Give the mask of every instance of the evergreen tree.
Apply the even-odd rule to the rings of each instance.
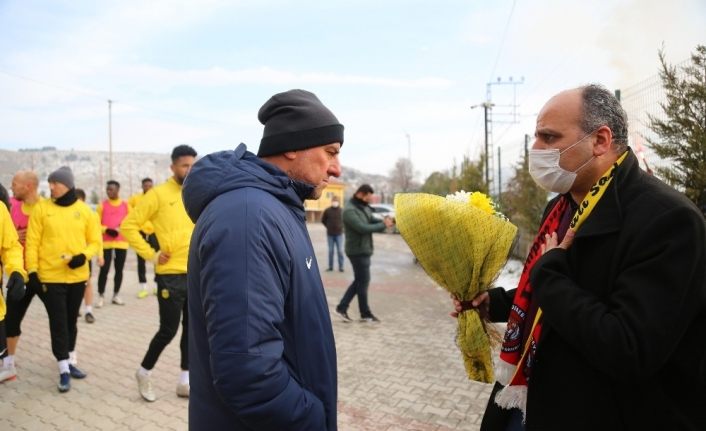
[[[445,196],[451,192],[451,178],[449,174],[445,172],[436,171],[429,175],[421,188],[421,192],[443,196]]]
[[[665,121],[650,115],[650,127],[660,139],[648,139],[649,145],[659,157],[671,162],[669,166],[655,168],[657,172],[665,181],[683,191],[700,209],[706,213],[706,46],[699,45],[692,55],[690,64],[681,68],[681,73],[673,66],[667,64],[663,49],[658,53],[661,65],[660,77],[666,93],[666,102],[660,104],[667,118]]]
[[[539,227],[542,215],[547,202],[548,193],[536,184],[529,173],[527,155],[515,166],[513,176],[510,180],[507,188],[503,195],[503,210],[506,216],[525,233],[531,236],[536,232]]]

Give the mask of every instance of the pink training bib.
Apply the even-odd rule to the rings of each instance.
[[[102,203],[102,215],[101,224],[109,228],[118,230],[121,223],[128,213],[128,204],[123,200],[119,206],[112,206],[108,200],[104,200]],[[117,237],[112,237],[104,233],[103,238],[103,242],[110,242],[127,241],[120,233]]]

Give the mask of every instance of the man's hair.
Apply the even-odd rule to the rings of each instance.
[[[143,184],[147,182],[153,182],[152,178],[146,177],[141,180],[141,184]]]
[[[196,151],[192,147],[188,145],[179,145],[174,148],[172,152],[171,157],[172,163],[174,163],[181,157],[185,156],[189,156],[196,157],[197,155]]]
[[[362,184],[357,190],[355,194],[361,193],[366,194],[373,194],[374,192],[373,188],[368,184]]]
[[[120,188],[120,183],[115,180],[109,180],[108,182],[107,180],[106,186],[114,185],[115,186],[118,188]]]
[[[80,188],[76,188],[74,192],[75,192],[76,196],[83,201],[87,200],[86,199],[86,195],[84,190]]]
[[[628,122],[627,115],[621,106],[619,101],[611,92],[601,85],[594,84],[590,84],[579,88],[582,88],[583,114],[581,122],[581,127],[586,134],[592,133],[602,126],[607,126],[611,129],[613,136],[613,145],[620,153],[627,149],[628,141]]]

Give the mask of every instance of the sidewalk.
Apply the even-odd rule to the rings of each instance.
[[[435,285],[413,261],[411,253],[399,235],[376,234],[371,271],[370,304],[382,324],[346,323],[332,315],[338,355],[339,395],[338,422],[340,431],[377,430],[477,430],[492,386],[468,381],[454,339],[456,322],[448,316],[450,301],[447,294]],[[0,429],[17,430],[187,430],[187,400],[176,398],[175,389],[179,373],[179,334],[163,353],[153,373],[158,400],[153,403],[144,403],[137,391],[134,374],[158,325],[157,301],[154,295],[142,300],[135,298],[138,287],[133,250],[128,253],[122,293],[126,306],[108,304],[94,313],[98,321],[90,326],[80,317],[77,349],[79,366],[90,375],[83,381],[73,379],[71,392],[60,395],[56,389],[58,371],[51,351],[46,313],[40,301],[35,299],[23,324],[23,333],[16,358],[19,376],[17,380],[0,385]],[[345,272],[322,272],[328,300],[332,311],[353,277],[347,261]],[[326,236],[322,225],[310,224],[310,231],[320,269],[327,266]],[[355,300],[348,312],[353,319],[359,317]]]

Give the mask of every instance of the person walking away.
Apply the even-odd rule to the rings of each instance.
[[[334,265],[334,248],[336,249],[339,271],[344,272],[344,259],[342,247],[343,233],[343,228],[342,211],[340,207],[340,201],[338,196],[333,196],[331,206],[324,211],[321,220],[327,230],[328,254],[328,267],[326,271],[333,271]]]
[[[38,193],[38,177],[33,171],[21,170],[13,176],[11,187],[13,195],[11,199],[11,214],[12,222],[16,230],[20,244],[24,250],[27,230],[31,213],[41,199]],[[17,347],[21,333],[21,323],[32,300],[39,292],[33,289],[32,285],[28,283],[24,295],[20,299],[7,298],[6,330],[7,338],[7,355],[3,361],[3,367],[14,376],[16,375],[15,358]]]
[[[312,92],[292,90],[271,97],[260,109],[258,116],[264,130],[257,157],[240,144],[235,150],[211,154],[197,162],[184,187],[184,200],[188,213],[196,223],[189,256],[190,358],[193,376],[192,395],[189,405],[189,426],[191,430],[270,431],[336,431],[337,403],[336,352],[328,307],[314,250],[308,233],[303,203],[305,199],[319,199],[331,176],[340,176],[339,153],[343,139],[343,126]]]
[[[96,319],[93,313],[93,286],[91,276],[92,278],[92,259],[88,259],[89,275],[84,293],[84,301],[85,321],[90,324],[94,323]],[[104,263],[103,259],[102,240],[97,255],[97,262],[99,267],[102,267]],[[84,190],[76,187],[76,197],[84,203],[86,199],[86,195]],[[100,227],[100,221],[96,212],[91,210],[91,215],[94,217],[96,226]],[[103,235],[99,230],[99,236]]]
[[[140,287],[137,296],[140,300],[146,298],[149,294],[147,287],[146,268],[146,263],[144,259],[137,254],[136,253],[138,280]],[[142,191],[131,196],[128,201],[130,208],[131,209],[135,208],[139,203],[147,192],[153,187],[153,180],[148,177],[141,179]],[[154,233],[154,228],[151,222],[147,221],[140,229],[140,235],[150,243],[151,238]],[[155,286],[154,291],[155,296],[157,293],[157,289]],[[152,243],[153,248],[157,249],[154,244]]]
[[[381,322],[371,311],[368,301],[368,291],[370,280],[370,265],[374,247],[372,234],[376,232],[382,232],[387,228],[392,227],[394,222],[389,218],[385,218],[382,222],[375,220],[372,216],[372,210],[369,205],[374,193],[373,188],[368,184],[362,184],[351,199],[343,212],[343,220],[345,235],[345,251],[351,263],[354,274],[354,280],[347,289],[336,308],[336,313],[346,322],[352,321],[347,312],[348,307],[355,296],[357,295],[361,322]]]
[[[120,185],[116,180],[109,180],[106,185],[106,192],[108,199],[104,200],[97,208],[97,213],[101,223],[103,246],[103,257],[104,265],[100,267],[98,282],[98,290],[99,296],[97,308],[104,306],[104,295],[112,260],[114,255],[114,288],[111,303],[117,305],[124,305],[124,301],[119,296],[123,275],[123,270],[127,254],[128,243],[125,238],[120,232],[120,225],[128,214],[129,210],[128,203],[119,197]]]
[[[128,215],[121,225],[121,231],[131,246],[144,259],[155,263],[156,282],[158,287],[159,329],[153,338],[136,374],[139,392],[146,401],[153,402],[156,398],[151,379],[151,373],[162,352],[178,332],[180,319],[182,326],[182,331],[180,344],[181,356],[181,373],[176,389],[177,397],[189,397],[190,388],[189,382],[187,277],[187,262],[190,240],[194,225],[186,213],[181,196],[183,183],[195,161],[197,154],[195,150],[187,145],[179,145],[173,149],[171,156],[171,168],[173,176],[164,183],[151,189]],[[160,246],[160,251],[155,250],[140,234],[140,230],[148,221],[152,223],[155,231],[154,235]]]
[[[75,365],[75,350],[77,335],[77,323],[78,313],[84,294],[87,280],[89,275],[87,261],[98,252],[100,245],[99,229],[89,207],[85,203],[78,200],[75,192],[73,172],[67,167],[61,167],[49,175],[48,180],[52,199],[39,202],[32,212],[27,233],[25,254],[29,282],[43,300],[49,317],[52,351],[57,361],[60,375],[58,386],[59,391],[63,393],[69,391],[71,386],[70,379],[83,379],[87,375]]]

